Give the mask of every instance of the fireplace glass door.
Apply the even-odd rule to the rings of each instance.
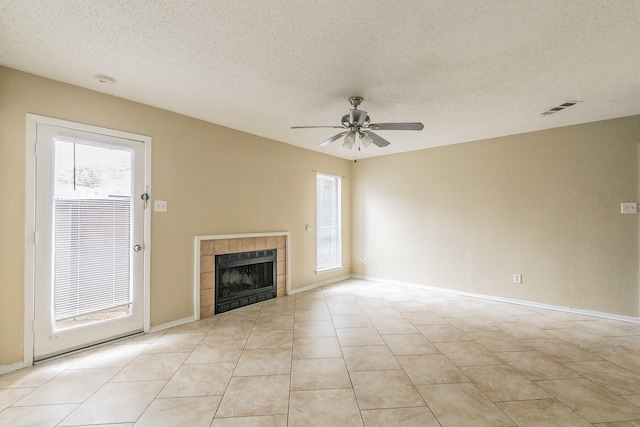
[[[257,251],[220,255],[216,255],[216,272],[215,301],[216,313],[219,313],[276,297],[276,250],[261,250]]]

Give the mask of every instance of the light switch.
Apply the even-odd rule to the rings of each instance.
[[[624,214],[637,214],[637,202],[623,202],[625,203],[621,203],[621,213]]]
[[[154,203],[154,212],[167,212],[167,201],[159,200],[155,200]]]

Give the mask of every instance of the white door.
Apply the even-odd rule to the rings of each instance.
[[[35,221],[36,237],[35,254],[34,307],[34,361],[141,331],[144,326],[144,251],[145,167],[145,149],[143,141],[69,127],[37,123]]]

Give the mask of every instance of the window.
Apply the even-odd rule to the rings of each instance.
[[[56,322],[79,317],[84,321],[117,317],[128,314],[131,303],[131,271],[130,267],[133,153],[127,149],[95,145],[89,142],[74,141],[55,138],[54,230],[53,247],[54,260],[53,279],[54,311],[53,316]],[[94,318],[86,315],[101,312]],[[56,323],[57,328],[65,325]]]
[[[317,173],[317,219],[316,223],[317,243],[317,271],[320,271],[342,267],[341,215],[341,178],[337,176],[319,173]]]

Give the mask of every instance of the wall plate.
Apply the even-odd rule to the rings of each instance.
[[[155,200],[154,203],[154,212],[167,212],[167,201],[159,200]]]
[[[621,213],[624,214],[637,214],[637,202],[625,202],[621,203]]]

